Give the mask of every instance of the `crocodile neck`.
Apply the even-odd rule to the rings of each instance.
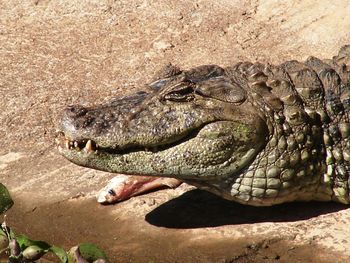
[[[297,200],[306,201],[310,200],[327,201],[331,200],[347,204],[349,204],[350,141],[350,128],[348,110],[348,86],[342,85],[334,70],[330,69],[313,72],[301,63],[288,72],[288,64],[282,68],[289,74],[287,75],[279,68],[268,65],[240,63],[229,70],[233,76],[240,74],[239,79],[245,79],[252,93],[252,102],[265,118],[269,129],[269,139],[263,151],[259,153],[253,162],[236,176],[229,177],[224,181],[208,183],[215,188],[203,187],[227,199],[233,200],[240,203],[258,206],[264,206]],[[271,86],[282,86],[287,95],[275,94],[283,103],[284,107],[269,93],[265,93],[266,81]],[[300,78],[304,78],[309,75],[320,82],[311,87],[302,87]],[[290,83],[295,83],[299,88],[294,90]],[[307,63],[311,64],[315,58],[310,58]],[[191,181],[190,183],[202,187],[195,182]],[[343,92],[342,102],[340,96]]]

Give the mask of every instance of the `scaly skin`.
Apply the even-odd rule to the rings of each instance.
[[[153,82],[146,86],[148,90],[114,100],[110,103],[94,107],[71,106],[65,111],[62,121],[62,135],[59,141],[60,152],[69,160],[79,165],[109,172],[177,178],[230,200],[249,205],[266,206],[298,200],[332,200],[343,203],[349,203],[350,132],[349,114],[350,95],[350,46],[344,46],[336,57],[324,61],[311,57],[304,62],[290,61],[277,66],[245,62],[224,69],[214,65],[207,65],[184,71],[170,65],[164,68]]]

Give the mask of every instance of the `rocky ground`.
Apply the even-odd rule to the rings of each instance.
[[[333,203],[296,203],[267,208],[254,208],[231,203],[185,185],[175,190],[164,190],[133,198],[123,203],[104,207],[96,203],[93,195],[114,175],[74,166],[57,154],[54,144],[57,121],[62,110],[68,104],[93,104],[139,89],[163,65],[170,62],[184,68],[210,63],[227,66],[242,60],[276,63],[292,59],[304,60],[308,55],[331,58],[343,44],[350,44],[350,4],[340,0],[243,1],[233,0],[168,0],[102,1],[55,0],[0,1],[0,180],[10,189],[16,204],[8,214],[8,223],[18,232],[68,248],[82,241],[94,242],[106,251],[113,262],[349,262],[350,211],[348,207]]]

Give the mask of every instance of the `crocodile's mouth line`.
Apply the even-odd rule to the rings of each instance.
[[[196,137],[202,127],[195,130],[193,130],[186,135],[173,142],[152,146],[138,146],[128,147],[124,149],[120,149],[109,147],[102,147],[95,142],[94,140],[90,139],[73,140],[69,138],[67,138],[63,132],[58,133],[60,134],[55,139],[59,152],[67,151],[73,151],[85,153],[90,154],[95,153],[95,154],[99,153],[104,153],[114,155],[121,155],[128,154],[134,152],[144,152],[155,153],[172,148],[191,139]]]
[[[159,151],[165,146],[159,147],[156,146],[147,148],[137,147],[125,149],[118,149],[107,147],[101,147],[93,140],[89,139],[75,140],[71,140],[67,138],[56,138],[56,142],[59,152],[66,151],[72,151],[80,152],[88,154],[96,153],[104,153],[118,155],[128,154],[128,153],[141,151],[148,152],[152,152],[154,153]]]

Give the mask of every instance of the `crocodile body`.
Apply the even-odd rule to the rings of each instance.
[[[305,62],[289,61],[276,66],[267,64],[244,62],[225,68],[214,65],[206,65],[183,71],[171,65],[166,66],[144,90],[135,94],[115,99],[109,103],[93,107],[69,106],[62,116],[62,134],[59,140],[60,153],[76,164],[104,171],[129,174],[170,177],[179,179],[233,201],[254,206],[266,206],[298,200],[316,200],[349,203],[350,139],[349,109],[350,105],[350,46],[344,46],[333,59],[325,60],[309,57]]]

